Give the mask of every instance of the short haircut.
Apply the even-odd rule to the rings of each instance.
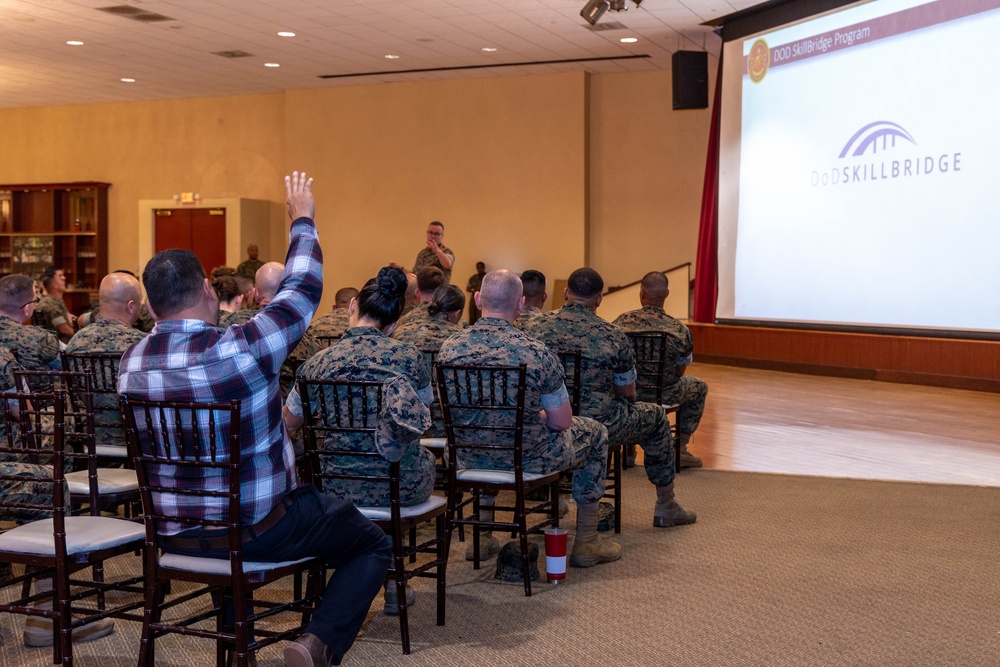
[[[352,299],[358,296],[359,292],[356,288],[350,287],[342,287],[335,294],[335,304],[347,303]]]
[[[36,296],[32,279],[22,274],[14,274],[0,278],[0,311],[13,314],[26,304],[32,301]]]
[[[581,298],[586,299],[592,298],[602,293],[604,288],[604,283],[602,278],[598,272],[590,268],[581,268],[572,272],[569,277],[567,282],[567,286],[570,292],[574,295]]]
[[[546,277],[540,271],[534,270],[526,270],[520,275],[523,289],[523,293],[525,297],[537,297],[544,293],[546,286]]]
[[[432,316],[440,312],[447,313],[464,310],[466,300],[465,296],[461,289],[454,285],[448,284],[443,284],[434,291],[432,301],[428,307],[428,311]]]
[[[43,287],[48,290],[57,273],[60,269],[54,266],[48,266],[44,270],[39,279]]]
[[[143,272],[142,279],[150,306],[159,319],[169,318],[175,314],[198,303],[206,275],[201,262],[191,250],[169,249],[157,253],[147,264]]]
[[[657,271],[646,273],[641,282],[641,286],[644,291],[651,296],[659,298],[665,298],[668,290],[668,280],[665,274]]]
[[[245,302],[248,300],[252,300],[252,294],[254,287],[254,281],[248,277],[242,274],[236,274],[231,277],[235,280],[240,291],[245,296]]]
[[[444,224],[438,221],[433,221],[429,223],[429,226],[436,226],[440,228],[443,233],[444,230]]]
[[[486,274],[483,279],[480,294],[481,305],[484,310],[490,310],[496,312],[511,312],[516,309],[522,295],[522,286],[520,278],[514,273],[506,269],[500,269]]]
[[[417,290],[425,293],[432,292],[445,283],[444,275],[441,269],[432,266],[421,269],[417,274]]]

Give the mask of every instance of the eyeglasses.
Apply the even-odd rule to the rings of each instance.
[[[37,297],[34,299],[24,304],[21,308],[24,308],[30,305],[33,305],[38,303],[41,301],[41,297]]]
[[[437,231],[428,231],[427,233],[428,235],[437,236],[443,236],[443,232]]]

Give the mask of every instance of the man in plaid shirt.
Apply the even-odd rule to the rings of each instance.
[[[150,310],[158,322],[150,335],[124,353],[120,368],[119,391],[139,399],[206,402],[242,401],[241,436],[243,521],[253,536],[243,542],[246,561],[280,562],[313,556],[326,558],[335,571],[304,635],[285,648],[285,665],[311,667],[338,664],[352,644],[383,581],[391,559],[391,543],[382,530],[363,517],[350,503],[321,494],[311,485],[298,486],[292,445],[282,422],[278,378],[281,365],[300,340],[318,306],[322,291],[322,256],[313,219],[315,211],[311,180],[296,172],[286,179],[288,210],[292,223],[284,276],[274,299],[247,323],[218,329],[218,298],[195,254],[184,250],[165,250],[149,261],[143,274]],[[228,548],[204,548],[209,531],[196,528],[173,534],[166,548],[187,555],[228,558]],[[224,504],[188,508],[192,516],[223,516]],[[203,487],[212,485],[212,480],[186,474],[176,484]]]

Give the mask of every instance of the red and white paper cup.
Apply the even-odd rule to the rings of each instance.
[[[566,529],[550,527],[545,532],[546,572],[548,582],[554,584],[562,583],[565,579],[567,563],[568,533]]]

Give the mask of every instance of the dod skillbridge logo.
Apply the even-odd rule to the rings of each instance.
[[[767,73],[770,61],[770,50],[767,42],[763,39],[757,39],[751,47],[748,57],[748,73],[753,83],[760,83],[764,78]]]
[[[912,178],[953,177],[962,171],[962,153],[951,146],[930,145],[934,141],[927,141],[928,147],[922,150],[913,135],[899,124],[891,121],[882,120],[865,124],[850,136],[834,162],[811,170],[810,186],[834,186]]]

